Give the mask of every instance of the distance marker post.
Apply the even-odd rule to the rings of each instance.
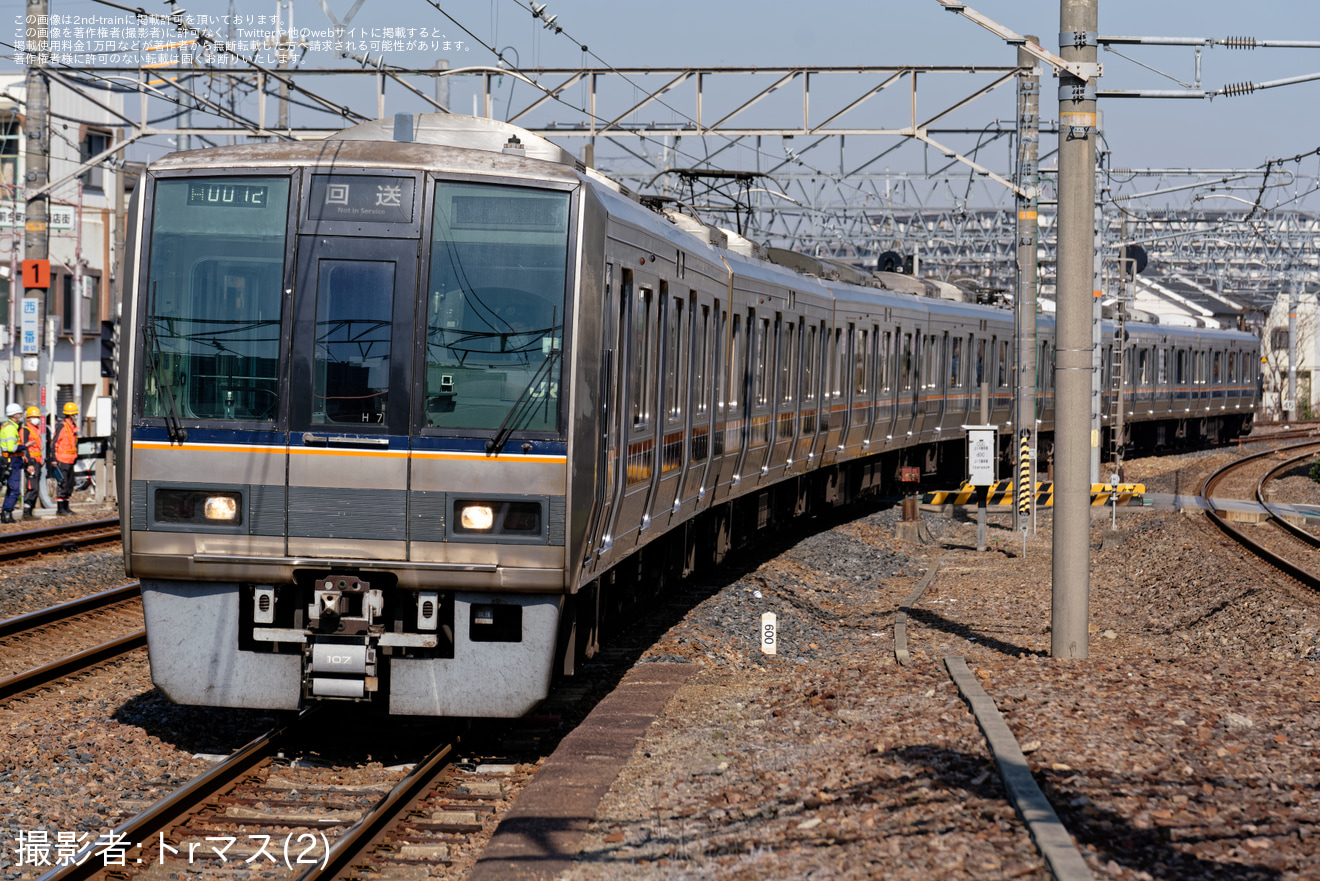
[[[1030,432],[1023,431],[1021,437],[1019,460],[1018,504],[1018,518],[1023,537],[1023,553],[1025,558],[1027,540],[1028,522],[1031,514],[1033,481],[1031,454],[1031,441]]]

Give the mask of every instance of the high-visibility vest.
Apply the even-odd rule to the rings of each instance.
[[[44,433],[39,426],[35,427],[30,423],[24,423],[21,432],[21,442],[27,449],[27,458],[32,462],[40,464],[44,459]]]
[[[11,418],[6,420],[0,428],[0,452],[7,456],[12,456],[20,452],[19,437],[20,423]]]
[[[77,461],[78,430],[75,421],[70,417],[65,417],[57,426],[55,438],[55,458],[59,464],[69,464]]]

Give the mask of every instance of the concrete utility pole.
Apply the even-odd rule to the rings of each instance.
[[[1051,656],[1084,659],[1088,657],[1090,484],[1090,430],[1092,351],[1092,309],[1094,273],[1096,123],[1095,78],[1085,80],[1061,71],[1059,91],[1059,170],[1056,383],[1056,465],[1052,575]],[[1060,54],[1065,61],[1093,66],[1097,60],[1098,0],[1060,0]]]
[[[1101,465],[1102,405],[1103,398],[1102,357],[1102,321],[1103,259],[1107,226],[1104,222],[1102,206],[1098,194],[1094,202],[1094,242],[1092,254],[1091,336],[1092,340],[1091,361],[1091,435],[1089,479],[1092,484],[1102,482]],[[1097,110],[1095,127],[1091,141],[1097,145],[1103,132],[1103,112]],[[1101,190],[1102,182],[1098,167],[1093,166],[1093,186],[1097,195]]]
[[[26,150],[25,155],[26,173],[24,183],[29,192],[43,188],[49,182],[49,85],[42,69],[41,54],[47,54],[48,40],[38,36],[35,47],[31,41],[26,44],[28,56],[38,55],[36,63],[28,63],[25,81],[26,91]],[[24,247],[26,260],[47,260],[49,256],[49,236],[48,232],[49,196],[44,193],[26,200],[26,215]],[[27,21],[32,23],[28,28],[44,29],[48,20],[48,0],[27,0]],[[38,385],[45,373],[40,372],[25,383],[24,399],[31,404],[36,404],[39,396]],[[42,304],[42,316],[50,313],[49,289],[32,288],[25,291],[25,296],[39,298]]]
[[[1028,196],[1017,198],[1018,282],[1016,305],[1019,380],[1015,424],[1017,431],[1015,450],[1020,450],[1024,436],[1030,440],[1028,448],[1034,451],[1037,373],[1037,310],[1038,182],[1040,78],[1033,55],[1020,46],[1016,52],[1019,66],[1032,68],[1030,73],[1019,76],[1018,122],[1020,135],[1018,161],[1018,185]],[[1022,506],[1015,506],[1015,529],[1024,529]],[[1026,40],[1038,45],[1039,38],[1026,34]],[[1033,469],[1029,480],[1034,484],[1035,477]],[[1020,460],[1019,471],[1025,465]]]
[[[1299,411],[1297,399],[1297,362],[1298,358],[1297,317],[1299,299],[1298,278],[1295,271],[1290,276],[1290,287],[1288,321],[1288,360],[1286,418],[1289,422],[1297,420]]]

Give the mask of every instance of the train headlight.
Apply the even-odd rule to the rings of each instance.
[[[460,512],[460,523],[463,529],[475,531],[487,531],[492,528],[494,521],[494,515],[493,508],[488,504],[468,504],[463,506]]]
[[[543,536],[543,502],[539,500],[534,501],[460,498],[453,502],[452,532],[458,536],[470,536],[478,540],[541,540]]]
[[[204,504],[204,516],[206,520],[221,521],[234,521],[238,515],[238,506],[236,497],[227,496],[211,496],[206,498]]]
[[[193,488],[164,486],[154,489],[153,528],[179,529],[200,528],[227,531],[243,526],[244,514],[244,497],[242,492],[203,487]]]

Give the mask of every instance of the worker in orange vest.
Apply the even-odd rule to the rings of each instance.
[[[78,442],[78,433],[77,418],[79,411],[77,404],[71,401],[63,405],[63,417],[56,428],[54,438],[54,450],[55,458],[62,475],[57,497],[57,516],[71,515],[69,501],[73,492]]]
[[[40,409],[35,406],[28,406],[26,410],[26,418],[20,433],[20,444],[26,448],[25,476],[26,488],[24,499],[24,518],[32,518],[38,499],[42,468],[45,452],[45,434]]]

